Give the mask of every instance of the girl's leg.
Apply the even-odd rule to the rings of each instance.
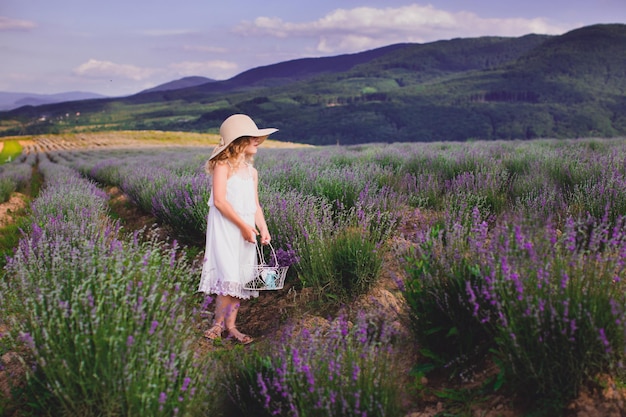
[[[240,332],[236,327],[236,320],[240,304],[240,300],[234,297],[228,296],[223,296],[223,300],[218,297],[218,303],[216,306],[216,323],[218,319],[223,319],[223,323],[230,336],[242,344],[247,344],[253,341],[251,337]]]
[[[219,331],[219,336],[225,328],[231,337],[243,344],[247,344],[253,341],[251,337],[240,332],[236,327],[236,320],[240,304],[240,300],[232,296],[218,295],[216,301],[214,323],[209,332],[215,329]],[[215,339],[215,337],[206,336],[211,339]]]
[[[226,296],[222,295],[217,295],[216,300],[215,310],[213,323],[210,329],[206,331],[204,335],[209,339],[213,340],[221,337],[223,332],[226,327],[225,322],[230,315],[232,315],[228,313],[232,310],[232,305],[231,307],[233,297]]]
[[[236,317],[238,305],[238,300],[233,297],[225,295],[218,295],[216,298],[216,302],[214,320],[214,324],[219,324],[223,327],[228,327],[228,323],[232,320],[233,324]],[[234,318],[232,318],[233,314],[234,310]]]

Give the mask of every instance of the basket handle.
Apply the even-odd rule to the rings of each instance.
[[[256,246],[258,257],[259,262],[263,265],[267,265],[267,264],[264,257],[263,252],[260,247],[258,242],[257,241]],[[267,244],[270,248],[271,252],[271,256],[273,256],[275,264],[274,267],[279,267],[276,253],[272,245],[268,242]]]

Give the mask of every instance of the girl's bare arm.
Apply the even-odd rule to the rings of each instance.
[[[255,187],[255,199],[257,208],[255,215],[255,225],[259,228],[261,237],[261,243],[266,244],[270,243],[271,239],[266,222],[262,208],[259,201],[258,194],[258,173],[256,169],[253,170],[253,175]]]

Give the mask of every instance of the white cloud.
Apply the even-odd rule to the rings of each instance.
[[[30,21],[13,19],[4,16],[0,16],[0,31],[5,31],[28,30],[33,29],[37,27],[36,23]]]
[[[138,81],[146,79],[153,75],[157,70],[150,68],[144,68],[133,65],[125,64],[118,64],[108,61],[101,61],[94,59],[90,59],[73,70],[74,74],[81,76],[96,78],[124,78]]]
[[[339,52],[351,52],[401,42],[428,42],[442,39],[459,37],[494,36],[519,36],[531,33],[558,34],[565,32],[566,28],[550,24],[545,18],[538,17],[533,19],[515,18],[484,18],[470,11],[452,12],[438,9],[431,5],[413,4],[395,8],[383,8],[361,7],[350,9],[337,9],[315,21],[299,23],[290,23],[275,17],[259,17],[253,22],[243,22],[234,31],[245,36],[299,37],[316,39],[318,52],[326,53]]]
[[[219,60],[196,62],[198,61],[187,61],[172,63],[160,68],[143,67],[127,64],[119,64],[108,61],[103,61],[94,59],[90,59],[74,69],[73,73],[78,76],[89,79],[116,80],[130,80],[134,82],[143,82],[149,86],[153,86],[163,80],[170,80],[178,77],[191,76],[205,76],[217,79],[224,79],[233,75],[239,66],[232,62]]]
[[[391,41],[386,43],[380,39],[372,39],[372,37],[363,35],[363,36],[348,34],[337,37],[338,36],[323,36],[320,38],[316,48],[317,51],[323,53],[333,53],[339,51],[349,52],[366,50],[378,46],[382,46],[388,44],[394,43],[397,41]]]

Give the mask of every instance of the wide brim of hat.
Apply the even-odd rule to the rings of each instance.
[[[259,137],[259,145],[265,141],[270,135],[278,131],[278,129],[274,128],[265,128],[263,129],[258,129],[255,134],[245,135],[239,136],[242,137],[248,136],[253,137]],[[210,160],[218,155],[230,145],[234,140],[230,142],[223,145],[219,145],[214,148],[209,159]]]

